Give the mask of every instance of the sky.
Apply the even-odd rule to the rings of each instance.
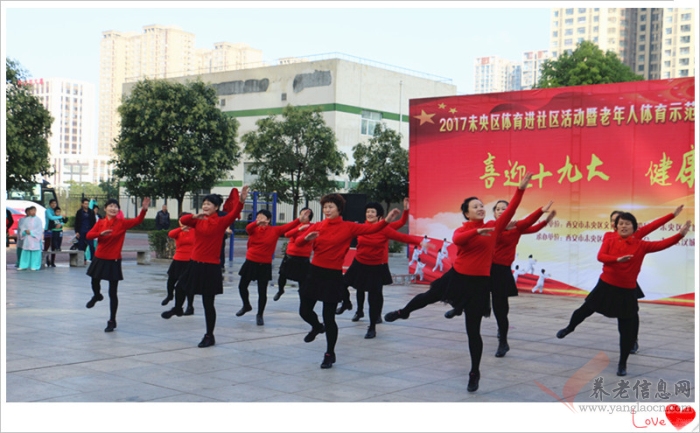
[[[498,2],[487,3],[491,7],[466,7],[458,2],[437,3],[377,2],[346,3],[343,7],[325,2],[266,3],[262,2],[232,4],[224,2],[203,3],[171,2],[111,3],[74,2],[48,3],[3,2],[3,54],[20,62],[33,78],[57,77],[87,81],[99,85],[99,51],[102,32],[108,30],[142,33],[144,25],[173,25],[195,34],[195,47],[213,49],[215,42],[242,42],[262,51],[264,60],[270,62],[283,57],[302,57],[335,52],[451,79],[460,94],[473,93],[474,62],[476,57],[496,55],[512,60],[520,60],[524,51],[547,49],[549,41],[549,8],[555,3],[544,3],[542,7],[517,9]]]

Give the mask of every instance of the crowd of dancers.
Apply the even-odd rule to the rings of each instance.
[[[271,212],[262,209],[246,227],[248,242],[245,261],[239,271],[239,291],[243,307],[235,315],[242,316],[253,309],[248,288],[252,281],[258,282],[256,324],[263,327],[268,285],[272,278],[272,262],[278,239],[283,236],[289,240],[279,272],[278,290],[273,299],[279,301],[288,280],[299,283],[299,315],[311,328],[303,340],[308,343],[325,333],[326,345],[321,368],[331,368],[336,361],[338,330],[335,316],[353,308],[348,287],[354,287],[357,294],[357,310],[352,320],[357,321],[364,316],[364,299],[368,300],[369,325],[364,339],[376,338],[376,325],[382,321],[383,286],[393,283],[388,264],[389,241],[393,240],[415,246],[411,263],[423,269],[419,254],[433,247],[428,238],[397,232],[408,221],[408,200],[404,200],[404,212],[394,209],[386,214],[381,204],[373,202],[365,206],[365,224],[343,220],[345,200],[339,193],[321,197],[323,221],[312,222],[314,214],[306,207],[293,222],[279,226],[271,225]],[[517,222],[513,218],[532,177],[527,172],[510,201],[499,200],[493,208],[494,219],[487,221],[484,203],[476,197],[468,197],[460,207],[466,222],[455,230],[451,242],[444,238],[434,270],[443,270],[443,260],[448,257],[447,244],[454,244],[458,251],[452,267],[430,284],[429,290],[414,297],[402,308],[388,313],[383,317],[386,322],[409,318],[412,312],[439,301],[449,303],[452,308],[443,315],[448,319],[464,315],[471,364],[467,392],[478,390],[483,343],[480,330],[482,317],[489,317],[492,309],[498,326],[498,348],[494,356],[501,358],[510,350],[508,342],[508,298],[519,294],[512,269],[517,245],[522,234],[535,233],[545,227],[556,215],[551,201]],[[605,235],[597,258],[604,266],[598,282],[581,307],[574,312],[568,325],[555,335],[562,339],[595,312],[618,319],[620,354],[617,375],[627,375],[627,357],[638,349],[637,339],[639,328],[638,299],[645,296],[636,281],[645,255],[665,249],[679,242],[688,233],[690,221],[686,222],[678,233],[661,241],[644,241],[644,236],[677,216],[684,206],[679,206],[675,211],[639,228],[635,217],[631,213],[616,211],[611,215],[612,231]],[[220,269],[220,251],[226,230],[241,215],[249,189],[245,185],[240,192],[234,187],[225,203],[217,193],[205,196],[199,214],[180,214],[179,227],[169,232],[176,245],[176,252],[168,271],[167,294],[161,305],[175,301],[175,306],[160,315],[164,318],[194,314],[193,297],[201,294],[206,331],[198,347],[215,346],[214,332],[216,320],[215,296],[223,293],[223,279]],[[93,295],[86,307],[93,308],[102,298],[100,282],[106,279],[109,284],[110,314],[105,333],[117,328],[118,282],[123,279],[121,268],[121,251],[126,231],[143,221],[150,202],[146,197],[139,215],[132,219],[117,218],[119,202],[109,199],[105,205],[106,217],[99,220],[87,235],[88,240],[99,239],[99,246],[87,271],[92,280]],[[356,255],[345,275],[342,270],[345,257],[355,237],[357,241]],[[322,302],[322,322],[313,309],[318,302]]]

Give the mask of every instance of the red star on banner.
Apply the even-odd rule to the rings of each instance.
[[[427,122],[433,124],[434,124],[432,117],[436,115],[434,114],[428,114],[423,110],[421,110],[421,115],[417,116],[412,116],[415,118],[420,120],[420,126]]]

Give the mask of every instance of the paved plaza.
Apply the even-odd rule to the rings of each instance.
[[[240,307],[237,272],[243,260],[245,241],[236,240],[236,257],[224,273],[224,294],[217,297],[216,346],[201,349],[196,346],[205,332],[201,299],[195,298],[195,315],[164,320],[159,314],[172,306],[162,307],[169,261],[155,260],[149,265],[136,265],[136,259],[126,254],[123,263],[124,279],[119,286],[118,328],[112,333],[103,332],[110,311],[106,282],[102,282],[105,299],[90,310],[84,308],[92,293],[84,268],[73,268],[57,259],[57,267],[34,272],[15,270],[12,247],[7,250],[8,260],[5,268],[6,318],[6,402],[501,402],[556,402],[555,395],[567,401],[620,403],[641,402],[695,402],[695,308],[641,304],[640,352],[629,357],[627,378],[632,385],[645,379],[652,384],[649,398],[616,395],[620,378],[615,375],[618,356],[617,321],[595,314],[562,341],[554,337],[583,299],[526,293],[511,299],[509,342],[511,349],[504,358],[494,358],[497,345],[495,318],[491,317],[481,322],[484,347],[479,391],[466,392],[470,364],[463,318],[445,319],[442,314],[449,308],[440,302],[412,314],[410,319],[377,325],[377,338],[364,340],[368,319],[351,322],[352,311],[337,317],[339,338],[336,349],[337,363],[328,371],[319,368],[326,347],[323,334],[310,344],[302,341],[310,327],[299,318],[297,287],[289,287],[278,302],[271,301],[277,287],[269,287],[264,327],[255,325],[255,310],[240,318],[233,315]],[[428,289],[423,284],[385,286],[384,313],[402,307],[413,296]],[[390,267],[395,274],[406,274],[407,258],[392,257]],[[667,382],[670,401],[656,394],[659,381]],[[130,234],[126,245],[144,243],[144,234]],[[689,382],[688,394],[674,392],[674,384]],[[257,288],[251,284],[251,302],[256,309]],[[600,392],[594,392],[594,381],[602,379]],[[577,387],[569,379],[585,377]],[[280,261],[277,257],[272,271],[275,277]],[[594,373],[581,371],[586,364]]]

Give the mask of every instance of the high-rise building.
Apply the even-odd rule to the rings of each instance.
[[[521,65],[517,62],[509,60],[496,56],[490,56],[488,57],[480,57],[475,59],[474,93],[478,94],[520,90],[520,81]]]
[[[674,78],[694,75],[695,46],[694,9],[690,8],[576,8],[551,8],[550,51],[554,60],[565,52],[572,52],[578,43],[585,40],[594,42],[604,51],[612,51],[636,73],[647,79]]]
[[[540,79],[542,66],[544,61],[549,59],[549,52],[546,50],[540,50],[538,51],[532,51],[524,52],[522,59],[521,76],[519,88],[522,90],[528,90],[533,88]]]
[[[111,155],[114,140],[119,134],[119,118],[117,109],[122,99],[122,85],[127,82],[137,81],[146,78],[168,78],[262,66],[262,51],[254,49],[245,44],[236,44],[225,42],[216,43],[214,50],[194,49],[195,35],[173,26],[150,25],[143,27],[143,33],[113,31],[103,31],[100,49],[99,127],[98,142],[98,155]]]
[[[42,104],[50,113],[54,120],[51,126],[51,134],[48,139],[50,150],[50,161],[55,173],[46,180],[59,187],[66,186],[67,181],[86,182],[94,183],[102,179],[107,179],[111,173],[107,164],[106,158],[97,158],[95,154],[94,124],[95,89],[93,84],[81,81],[58,78],[48,78],[46,79],[33,79],[28,82],[31,93],[39,99]]]

